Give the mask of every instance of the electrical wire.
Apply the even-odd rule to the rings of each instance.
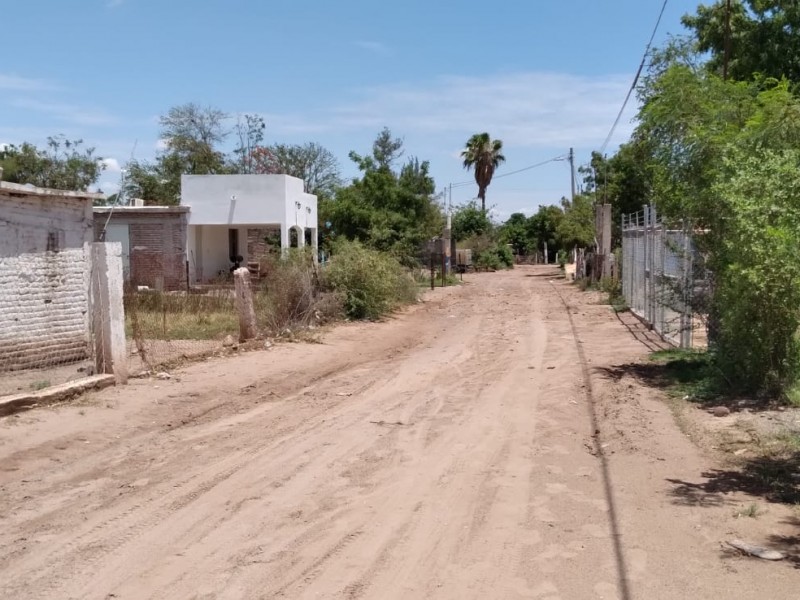
[[[562,155],[525,167],[500,175],[497,175],[492,178],[492,181],[517,174],[543,166],[552,162],[561,161],[566,159],[568,155]],[[451,184],[452,188],[462,187],[475,184],[474,180],[470,180],[468,181],[464,181]]]
[[[601,148],[600,154],[604,154],[619,123],[632,94],[637,86],[640,77],[643,70],[653,42],[655,38],[669,0],[664,0],[661,10],[651,36],[632,84],[628,92],[621,108],[612,127]]]

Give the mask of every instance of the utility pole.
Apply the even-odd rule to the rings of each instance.
[[[575,168],[574,165],[574,149],[570,147],[569,154],[570,171],[571,179],[571,187],[572,201],[574,202],[576,194]]]
[[[449,186],[449,195],[448,208],[448,212],[452,212],[452,183],[450,183]]]
[[[726,4],[725,25],[725,41],[723,65],[723,80],[727,81],[731,49],[731,12],[732,8],[731,6],[732,0],[727,0]]]

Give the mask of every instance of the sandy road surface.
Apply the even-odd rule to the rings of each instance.
[[[385,323],[342,326],[325,335],[324,344],[291,345],[186,367],[175,381],[141,380],[93,395],[85,405],[36,410],[0,421],[0,597],[45,599],[243,598],[542,598],[792,598],[798,574],[788,566],[721,557],[718,545],[731,533],[742,533],[724,502],[699,504],[677,498],[673,481],[697,479],[706,460],[680,435],[664,405],[615,369],[647,350],[609,310],[555,278],[557,271],[539,267],[473,277],[467,286],[436,291],[427,302]]]

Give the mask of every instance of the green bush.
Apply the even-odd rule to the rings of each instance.
[[[326,273],[327,284],[342,296],[346,314],[352,319],[376,319],[390,312],[400,306],[416,300],[418,288],[413,278],[396,259],[388,254],[369,249],[357,242],[341,242],[335,246],[331,261]]]
[[[257,317],[261,326],[272,335],[279,335],[295,330],[336,320],[343,314],[342,298],[336,293],[326,289],[325,282],[309,249],[291,249],[282,256],[271,257],[266,281],[255,297]]]
[[[502,268],[502,264],[496,252],[490,249],[479,254],[475,262],[477,267],[480,269],[489,270],[498,270]]]
[[[562,270],[568,261],[568,252],[563,249],[559,249],[557,253],[556,259],[559,266]]]
[[[513,268],[514,264],[514,257],[512,251],[507,245],[501,244],[494,244],[478,252],[476,260],[476,266],[482,269],[497,270],[505,268]]]
[[[719,319],[719,336],[716,355],[720,368],[739,391],[760,391],[775,395],[790,392],[800,380],[800,341],[797,336],[800,325],[800,179],[800,151],[775,152],[763,151],[757,156],[737,156],[728,163],[732,177],[718,187],[728,202],[726,223],[720,234],[721,242],[716,258],[714,303]]]

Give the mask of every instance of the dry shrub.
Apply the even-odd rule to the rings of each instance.
[[[292,250],[282,258],[276,258],[270,266],[266,281],[256,298],[256,307],[260,324],[271,335],[281,335],[288,334],[300,329],[304,329],[337,319],[343,314],[342,302],[338,294],[325,290],[318,267],[309,252],[300,250]]]

